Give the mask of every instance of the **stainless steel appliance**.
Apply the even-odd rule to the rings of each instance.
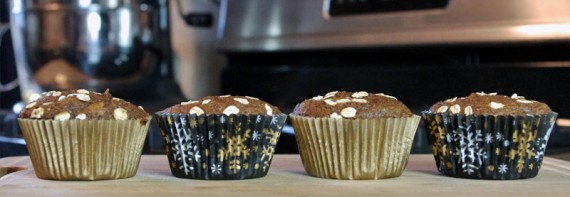
[[[23,105],[21,101],[27,102],[40,92],[59,89],[82,88],[102,92],[108,87],[114,96],[127,99],[151,112],[160,110],[184,99],[179,87],[175,82],[172,71],[172,50],[170,40],[169,0],[13,0],[0,2],[0,23],[1,27],[0,68],[0,157],[12,155],[26,154],[25,144],[16,121],[19,111]],[[163,150],[158,129],[153,123],[149,132],[148,142],[143,150],[148,153],[156,149]],[[186,18],[199,25],[206,25],[208,15],[189,14]]]
[[[427,109],[431,103],[451,97],[466,95],[475,91],[497,92],[505,94],[515,93],[546,102],[560,114],[557,129],[550,141],[552,146],[570,147],[570,106],[567,99],[570,95],[570,51],[570,0],[537,1],[533,0],[352,0],[247,0],[227,0],[221,2],[221,17],[217,24],[223,28],[219,33],[219,48],[227,55],[229,64],[223,72],[222,93],[256,96],[276,104],[286,112],[290,112],[296,103],[312,96],[334,90],[341,90],[382,92],[396,96],[417,113]],[[423,131],[419,131],[415,140],[414,152],[429,152]],[[295,151],[294,139],[288,142],[284,135],[285,141],[280,141],[279,151]]]
[[[11,8],[11,30],[13,39],[22,99],[27,102],[31,100],[38,93],[48,90],[57,90],[77,88],[84,88],[97,91],[103,91],[109,87],[116,96],[128,98],[146,97],[155,93],[157,80],[171,78],[172,74],[171,70],[170,45],[168,23],[168,0],[153,1],[149,0],[80,0],[76,1],[58,0],[13,0]]]

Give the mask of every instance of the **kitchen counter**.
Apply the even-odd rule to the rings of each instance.
[[[256,179],[229,181],[213,181],[182,179],[171,176],[166,155],[143,155],[137,175],[127,179],[99,181],[55,181],[38,179],[35,175],[28,156],[10,157],[0,159],[0,167],[4,167],[0,174],[8,174],[0,178],[0,196],[143,196],[174,195],[197,196],[205,195],[212,196],[259,196],[263,195],[280,196],[318,196],[325,195],[346,196],[362,195],[371,196],[486,196],[567,196],[570,192],[570,162],[547,157],[543,161],[542,168],[537,177],[531,179],[508,181],[496,181],[461,179],[442,176],[436,170],[432,155],[411,155],[406,170],[401,177],[381,180],[350,181],[346,180],[331,180],[312,177],[307,175],[302,166],[299,155],[275,155],[269,174],[265,177]]]

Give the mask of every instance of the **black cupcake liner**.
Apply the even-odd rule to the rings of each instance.
[[[159,112],[155,114],[161,133],[172,174],[177,177],[182,178],[216,180],[230,180],[256,178],[265,176],[268,172],[281,131],[287,117],[285,114],[271,115],[216,115],[174,114]]]
[[[453,177],[477,179],[504,180],[523,179],[535,177],[540,169],[547,143],[558,114],[554,112],[546,115],[526,116],[478,116],[459,114],[422,112],[422,116],[433,152],[437,168],[441,174]]]

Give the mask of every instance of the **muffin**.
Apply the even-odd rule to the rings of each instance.
[[[155,114],[165,146],[170,168],[173,175],[180,178],[217,180],[247,179],[265,176],[269,169],[281,131],[287,116],[281,112],[278,108],[256,98],[245,96],[227,96],[209,96],[193,101],[184,102],[168,108]]]
[[[141,154],[151,117],[143,109],[121,99],[113,97],[108,90],[104,93],[91,92],[83,89],[77,90],[43,92],[40,98],[27,104],[19,116],[18,121],[23,133],[36,176],[42,179],[65,180],[96,180],[128,178],[136,174]]]
[[[557,114],[551,110],[547,104],[540,102],[526,99],[522,96],[515,94],[509,97],[493,93],[487,94],[483,92],[473,93],[466,97],[449,99],[436,103],[427,111],[422,112],[423,118],[438,170],[442,174],[453,177],[498,180],[522,179],[535,177],[539,171],[549,137],[553,127]]]
[[[305,100],[297,105],[290,116],[294,129],[303,165],[307,173],[312,176],[333,179],[380,179],[400,176],[406,166],[410,152],[413,138],[420,120],[419,116],[412,114],[408,107],[394,97],[380,93],[376,94],[364,92],[336,92],[328,92],[325,96],[319,96]]]

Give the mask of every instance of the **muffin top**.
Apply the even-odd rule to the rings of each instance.
[[[443,113],[447,112],[455,114],[462,113],[466,115],[503,115],[507,116],[510,115],[514,116],[535,115],[540,115],[547,114],[552,112],[548,105],[540,102],[526,99],[522,96],[518,96],[516,93],[509,97],[501,95],[497,95],[497,93],[491,93],[487,94],[483,92],[476,93],[471,93],[468,97],[457,98],[457,97],[436,103],[429,110],[430,112]]]
[[[209,96],[193,101],[192,100],[175,105],[164,110],[162,112],[177,114],[195,114],[199,115],[204,114],[216,114],[220,115],[223,114],[227,115],[236,114],[269,115],[272,115],[281,113],[278,108],[256,98],[247,96],[237,96],[225,95],[223,96]]]
[[[128,102],[118,98],[115,98],[110,94],[108,89],[103,94],[82,89],[77,90],[55,91],[46,92],[42,93],[40,98],[32,102],[28,103],[20,114],[19,118],[36,119],[52,119],[56,120],[81,119],[89,119],[122,120],[133,119],[141,119],[141,124],[146,124],[150,115],[143,110],[140,106],[138,107]]]
[[[297,105],[294,110],[293,114],[301,116],[316,117],[321,118],[325,117],[336,118],[363,118],[367,119],[385,117],[409,117],[413,115],[409,108],[392,96],[386,95],[382,93],[373,94],[362,91],[358,92],[344,92],[334,91],[328,93],[323,96],[318,96],[305,100]]]

